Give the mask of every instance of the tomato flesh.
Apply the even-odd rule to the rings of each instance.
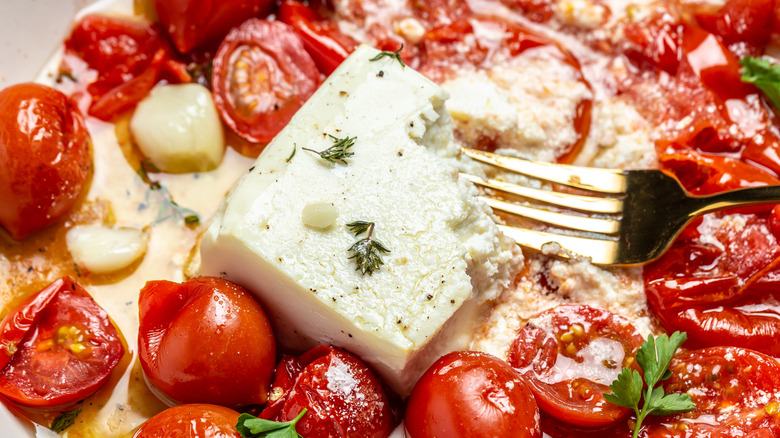
[[[561,421],[583,427],[603,427],[614,423],[629,414],[629,410],[607,402],[602,395],[617,377],[623,367],[632,366],[636,352],[644,340],[627,320],[609,312],[583,305],[564,305],[544,313],[533,319],[519,332],[510,349],[508,360],[511,365],[519,370],[527,380],[541,410]]]
[[[214,60],[213,87],[215,103],[225,123],[242,138],[255,143],[267,143],[287,124],[294,114],[319,86],[320,74],[314,62],[305,50],[300,38],[291,27],[281,22],[256,19],[250,19],[231,31],[223,41]]]
[[[21,405],[44,408],[55,408],[75,403],[92,394],[104,385],[124,354],[125,350],[118,332],[111,322],[106,312],[96,304],[90,295],[70,277],[62,277],[28,299],[0,322],[0,379],[0,394]]]
[[[446,437],[510,436],[519,438],[541,437],[538,408],[524,378],[506,362],[485,353],[462,351],[448,354],[436,361],[416,383],[407,402],[405,421],[406,430],[411,438]]]
[[[378,438],[386,437],[395,425],[390,401],[378,377],[358,358],[342,350],[326,346],[318,346],[299,357],[285,356],[278,366],[269,403],[260,416],[275,421],[292,421],[304,408],[308,411],[296,426],[296,430],[305,438],[331,437]]]
[[[275,362],[276,346],[269,322],[259,303],[244,289],[223,279],[208,277],[199,277],[182,284],[166,281],[151,281],[142,289],[139,299],[140,317],[138,339],[140,361],[147,379],[159,391],[179,403],[211,403],[236,408],[266,401]]]
[[[241,434],[236,429],[239,415],[237,411],[219,405],[203,404],[184,404],[167,409],[148,420],[136,431],[132,438],[241,438]]]
[[[59,220],[69,212],[79,199],[86,185],[91,165],[88,134],[82,117],[75,105],[64,94],[49,87],[37,84],[27,83],[8,87],[0,91],[0,198],[3,204],[0,210],[0,223],[15,239],[20,239]]]

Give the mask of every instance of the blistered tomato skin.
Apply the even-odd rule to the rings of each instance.
[[[89,138],[83,119],[73,102],[61,92],[40,84],[25,83],[8,87],[0,91],[0,199],[2,203],[0,210],[0,225],[16,239],[21,239],[34,232],[51,225],[67,215],[80,198],[87,184],[91,165]]]
[[[359,359],[350,353],[328,346],[318,346],[299,357],[287,356],[278,364],[269,404],[259,417],[281,422],[293,420],[305,408],[307,412],[296,426],[296,431],[305,438],[383,438],[389,435],[395,423],[390,401],[378,377]]]
[[[507,363],[493,356],[478,352],[461,351],[448,354],[441,358],[431,366],[415,385],[407,402],[405,421],[406,430],[411,438],[441,437],[446,438],[467,438],[509,436],[520,438],[532,438],[541,437],[539,412],[535,401],[522,376]]]
[[[531,320],[518,334],[510,348],[508,362],[523,374],[536,398],[541,410],[558,420],[577,426],[594,428],[610,426],[630,414],[629,410],[607,402],[602,395],[624,367],[634,366],[636,353],[643,341],[642,337],[626,319],[606,311],[583,305],[564,305],[546,312]]]
[[[80,401],[97,391],[104,385],[124,354],[125,349],[119,334],[106,313],[73,278],[65,277],[54,282],[26,301],[4,318],[0,325],[0,394],[21,405],[38,408],[60,408]]]
[[[240,433],[235,428],[239,415],[237,411],[222,406],[207,404],[184,404],[167,409],[148,420],[134,433],[133,438],[241,438]]]
[[[151,281],[142,289],[139,299],[140,318],[138,340],[140,361],[146,377],[156,390],[178,403],[211,403],[233,408],[266,402],[275,362],[276,347],[269,321],[259,303],[244,288],[225,280],[212,277],[198,277],[182,284],[166,281]]]

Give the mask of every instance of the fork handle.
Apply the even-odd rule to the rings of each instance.
[[[691,198],[699,201],[696,206],[690,217],[695,217],[705,213],[721,210],[734,207],[767,204],[780,203],[780,185],[766,186],[738,189],[706,196],[695,196]]]

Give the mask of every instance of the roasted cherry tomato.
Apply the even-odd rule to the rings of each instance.
[[[395,425],[390,401],[377,376],[358,358],[342,350],[319,345],[299,357],[285,356],[278,366],[269,404],[259,417],[276,421],[291,421],[305,408],[309,409],[296,426],[296,430],[305,438],[334,437],[351,438],[374,438],[386,437]]]
[[[718,36],[727,44],[744,43],[751,45],[753,49],[763,50],[764,46],[768,43],[773,32],[776,21],[774,9],[775,5],[775,0],[728,0],[719,10],[696,13],[695,17],[700,26]],[[761,55],[760,50],[754,55]]]
[[[463,351],[447,354],[435,362],[416,383],[406,403],[405,428],[412,438],[442,437],[452,438],[467,437],[541,437],[539,412],[535,401],[522,375],[503,360],[484,353]]]
[[[167,409],[148,420],[134,433],[133,438],[241,438],[241,434],[236,429],[239,413],[231,409],[222,406],[207,404],[184,404]]]
[[[75,105],[64,94],[49,87],[37,84],[27,83],[11,86],[0,91],[0,197],[2,204],[0,211],[0,223],[15,239],[20,239],[33,232],[52,224],[68,213],[80,197],[87,182],[91,161],[89,146],[89,137],[82,117]]]
[[[630,410],[606,402],[602,394],[609,391],[608,387],[616,379],[622,368],[632,365],[643,338],[626,319],[606,311],[583,305],[564,305],[546,312],[531,320],[518,334],[511,347],[508,362],[520,371],[527,380],[541,410],[560,420],[574,425],[588,427],[600,427],[609,425],[628,415]]]
[[[79,284],[68,276],[54,282],[27,300],[4,318],[0,325],[0,394],[21,405],[44,408],[62,407],[82,400],[96,391],[104,385],[124,354],[125,350],[119,334],[106,313]]]
[[[232,28],[270,8],[273,0],[245,0],[235,1],[213,0],[154,0],[154,6],[159,19],[176,47],[181,53],[186,53],[195,48],[213,43],[219,42],[228,32]]]
[[[739,437],[766,438],[780,436],[780,366],[774,358],[747,349],[732,347],[714,347],[701,350],[691,351],[677,356],[670,365],[671,377],[662,384],[666,393],[688,393],[696,406],[695,410],[671,416],[648,416],[640,434],[643,438],[682,437],[713,438]]]
[[[138,102],[146,96],[157,81],[163,76],[175,82],[188,81],[188,77],[183,74],[183,66],[171,59],[171,51],[154,28],[140,21],[92,14],[81,19],[65,42],[65,53],[62,69],[73,76],[76,81],[88,81],[83,76],[90,76],[78,64],[81,59],[96,77],[90,80],[85,89],[91,100],[89,107],[89,115],[108,121],[118,114],[133,108]]]
[[[261,143],[269,142],[289,121],[294,114],[319,86],[320,74],[314,62],[304,48],[300,38],[293,28],[281,22],[256,19],[250,19],[231,31],[223,41],[214,60],[212,82],[215,102],[225,123],[239,135],[249,141]]]
[[[145,375],[154,388],[178,403],[195,403],[206,402],[235,408],[248,405],[265,403],[275,364],[275,342],[269,321],[259,303],[243,288],[226,280],[212,277],[199,277],[182,284],[165,281],[149,281],[140,293],[139,302],[140,317],[138,338],[139,356]]]
[[[278,19],[294,28],[301,38],[305,48],[321,72],[327,75],[333,72],[354,49],[358,44],[355,40],[339,31],[335,22],[322,20],[316,12],[299,1],[291,0],[286,0],[281,3],[278,12]]]

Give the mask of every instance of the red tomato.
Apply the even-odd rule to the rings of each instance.
[[[626,319],[606,311],[583,305],[564,305],[546,312],[531,320],[518,334],[509,351],[509,363],[520,371],[527,380],[541,410],[557,419],[574,425],[586,427],[600,427],[607,426],[628,415],[630,410],[606,402],[602,394],[609,391],[608,386],[616,379],[622,368],[632,365],[637,351],[643,341],[642,337]]]
[[[195,48],[218,42],[226,35],[231,28],[240,24],[246,20],[256,16],[261,12],[269,9],[273,4],[273,0],[236,0],[232,1],[218,0],[154,0],[154,6],[160,21],[178,50],[182,53],[186,53]]]
[[[756,438],[780,436],[780,417],[777,413],[780,406],[780,366],[774,358],[747,349],[732,347],[714,347],[706,349],[688,352],[677,356],[670,365],[671,377],[662,384],[666,393],[688,393],[696,406],[695,410],[677,415],[660,417],[648,416],[639,436],[646,438],[688,437],[705,438],[747,437]]]
[[[94,393],[104,385],[126,351],[117,331],[107,314],[72,277],[64,277],[54,282],[27,300],[3,319],[0,326],[0,394],[19,404],[32,407],[55,408],[75,403]]]
[[[240,414],[236,411],[222,406],[206,404],[184,404],[167,409],[148,420],[134,433],[133,438],[241,438],[241,434],[235,428]]]
[[[91,165],[88,134],[82,117],[75,105],[64,94],[49,87],[37,84],[28,83],[11,86],[0,91],[0,197],[2,204],[0,211],[0,223],[15,239],[20,239],[33,232],[52,224],[68,213],[80,197],[87,182]]]
[[[154,85],[168,69],[174,81],[187,81],[176,62],[170,59],[170,50],[154,28],[136,20],[97,15],[86,15],[75,27],[65,43],[64,71],[79,71],[77,58],[81,60],[97,75],[88,84],[86,90],[91,97],[88,114],[104,120],[110,120],[116,115],[133,108],[142,99],[146,96]],[[76,79],[87,81],[86,77]]]
[[[319,346],[310,350],[299,358],[287,356],[278,365],[269,403],[259,417],[276,421],[291,421],[305,408],[309,409],[296,426],[296,431],[305,438],[338,437],[345,438],[385,438],[395,425],[389,399],[376,375],[360,360],[347,352],[327,346]]]
[[[198,277],[182,284],[165,281],[150,281],[141,291],[139,299],[140,318],[138,340],[140,361],[147,379],[159,391],[179,403],[195,403],[206,402],[236,408],[266,401],[275,362],[276,347],[269,321],[259,303],[244,289],[226,280],[212,277]]]
[[[250,19],[231,31],[223,41],[214,60],[212,82],[215,102],[225,123],[246,140],[261,143],[269,142],[289,121],[294,114],[319,86],[320,74],[314,62],[305,50],[300,38],[291,27],[281,22],[256,19]]]
[[[323,74],[328,75],[333,72],[354,49],[359,43],[339,31],[336,22],[326,21],[317,16],[316,12],[300,2],[293,0],[285,0],[279,5],[278,19],[294,28],[301,38],[305,48]]]
[[[444,437],[448,438],[473,437],[541,437],[539,411],[523,377],[504,361],[485,353],[462,351],[448,354],[436,361],[416,383],[407,401],[405,427],[411,438]]]
[[[718,36],[728,45],[741,42],[747,43],[757,49],[762,49],[769,42],[774,26],[774,0],[728,0],[721,8],[715,11],[698,13],[696,19],[700,26]],[[761,55],[760,50],[754,55]]]

